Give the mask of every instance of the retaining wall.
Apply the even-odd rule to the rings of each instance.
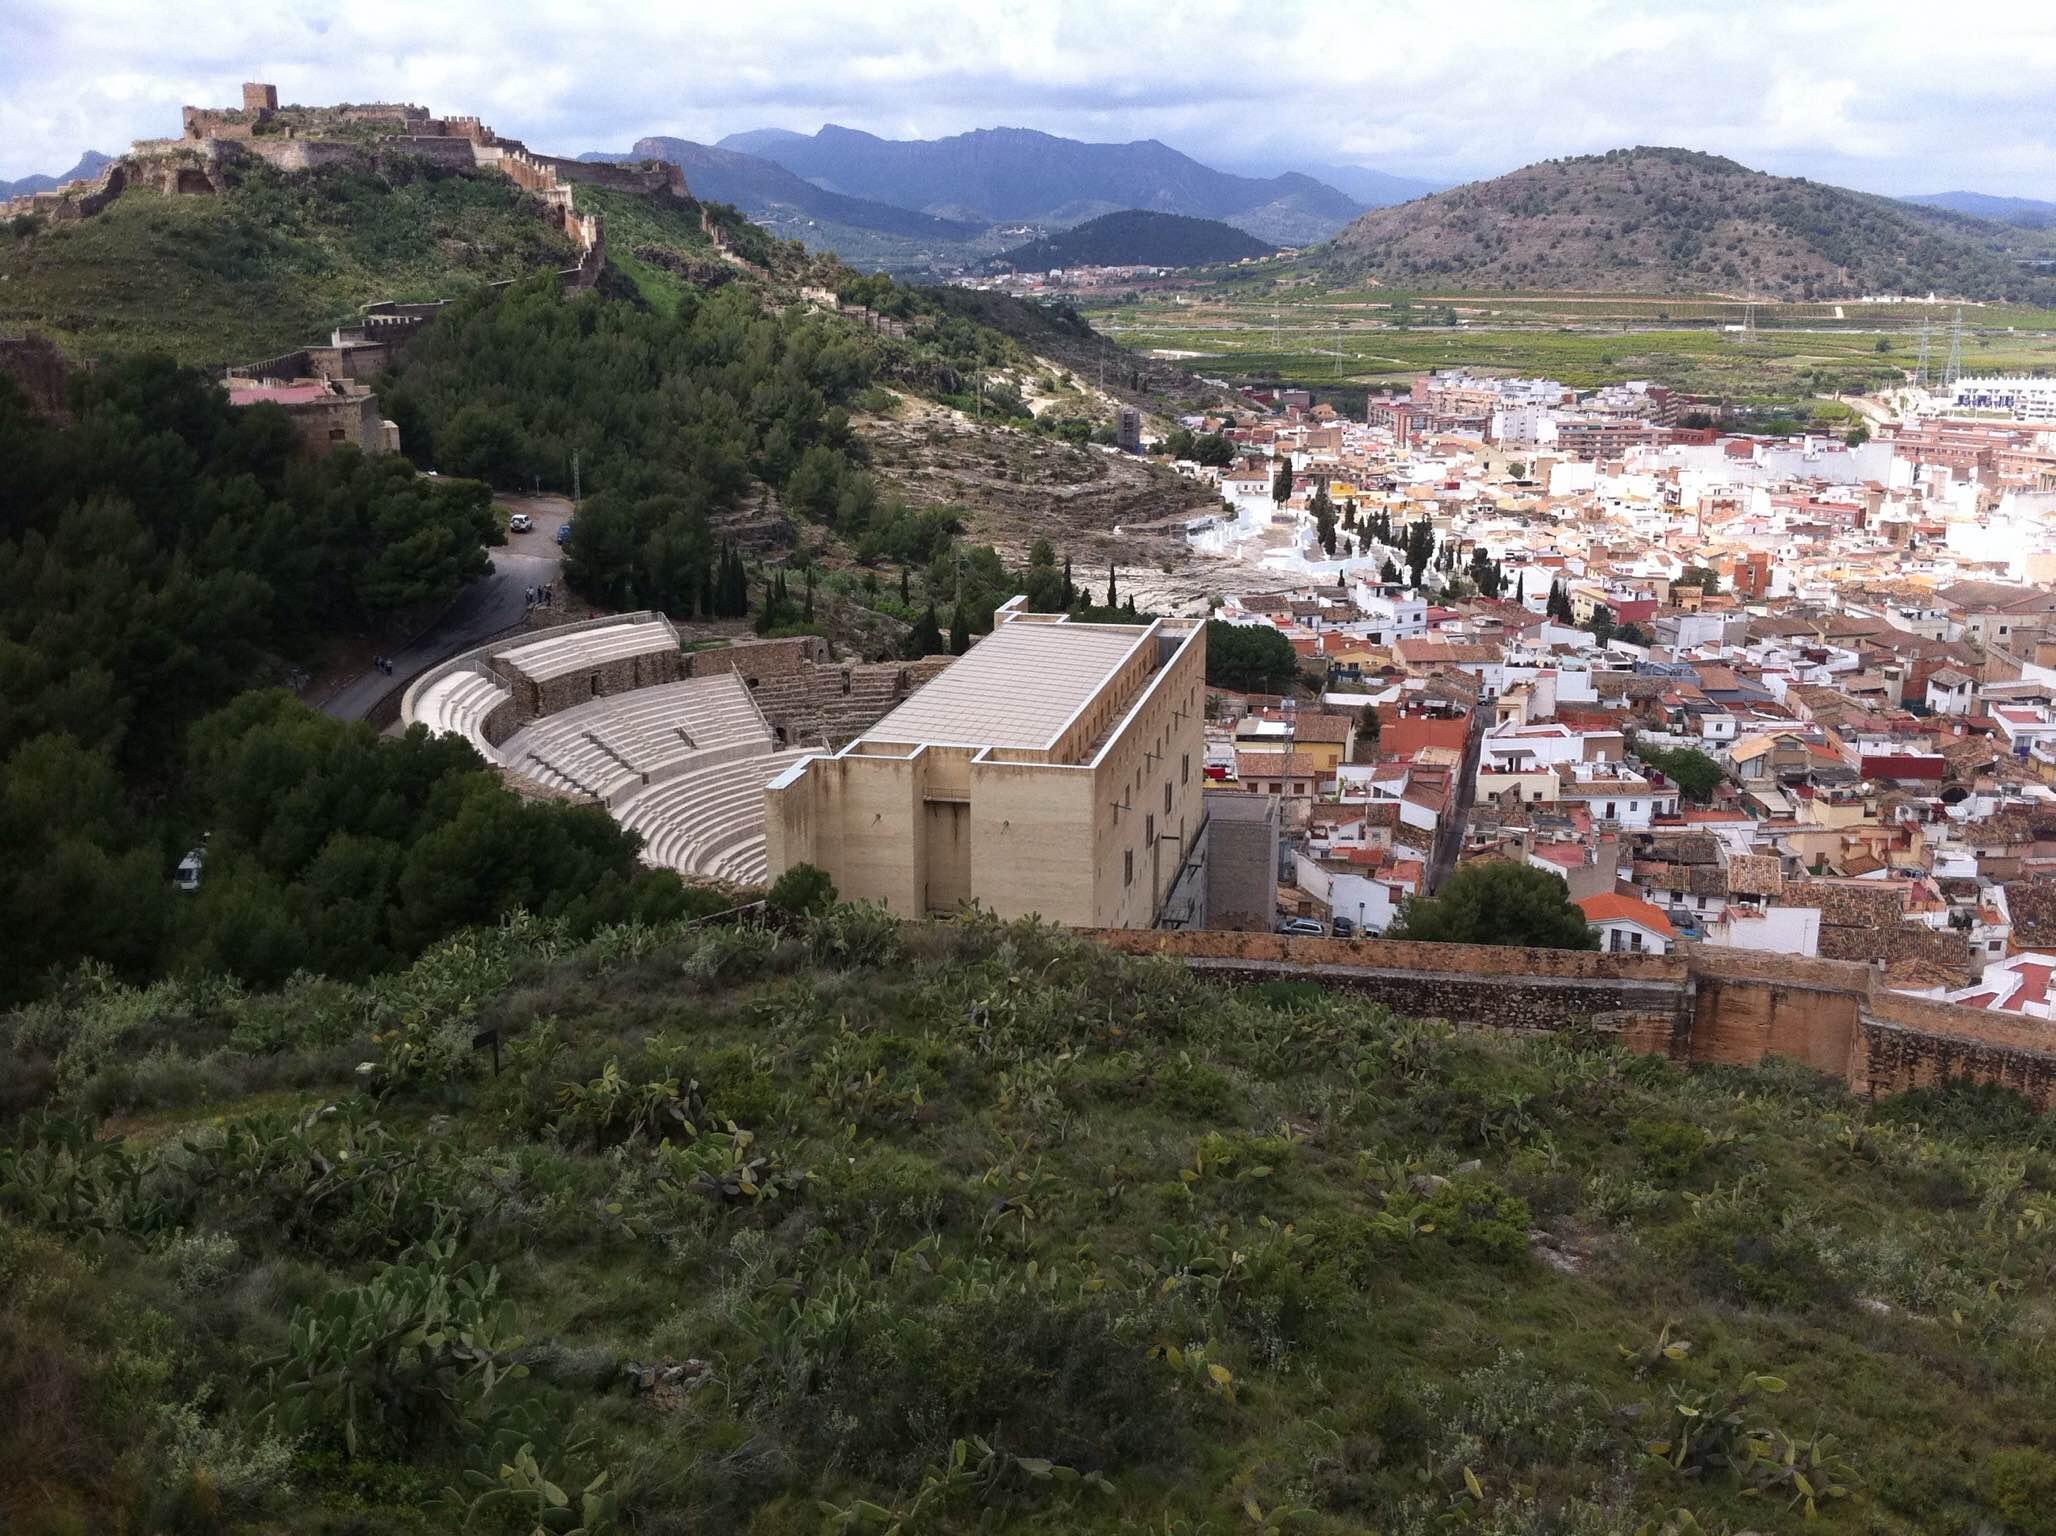
[[[1800,1060],[1872,1098],[1951,1080],[1998,1083],[2019,1091],[2044,1111],[2056,1105],[2056,1024],[1929,1001],[1889,991],[1871,966],[1690,945],[1664,956],[1298,937],[1259,933],[1096,930],[1087,936],[1124,953],[1162,955],[1233,984],[1296,979],[1375,998],[1397,1011],[1524,1033],[1585,1026],[1616,1035],[1628,1047],[1685,1061],[1755,1066],[1771,1055]]]

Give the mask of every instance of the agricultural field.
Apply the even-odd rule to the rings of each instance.
[[[128,990],[91,971],[7,1021],[9,1144],[0,1154],[0,1526],[14,1532],[355,1533],[1036,1532],[1598,1536],[1632,1532],[2045,1533],[2056,1476],[2051,1277],[2056,1271],[2056,1126],[2004,1092],[1931,1091],[1874,1106],[1794,1066],[1687,1071],[1582,1034],[1519,1040],[1464,1033],[1293,983],[1238,992],[1029,923],[910,921],[792,893],[774,926],[607,928],[583,946],[532,920],[461,935],[366,985],[302,978],[271,994],[212,979]]]
[[[1087,317],[1113,341],[1146,355],[1176,356],[1184,366],[1233,380],[1369,387],[1405,380],[1425,370],[1458,366],[1554,377],[1581,389],[1641,377],[1740,406],[1778,406],[1838,393],[1858,393],[1903,382],[1917,365],[1921,324],[1930,324],[1930,367],[1938,371],[1947,356],[1954,305],[1744,304],[1713,298],[1546,294],[1493,295],[1289,290],[1274,294],[1201,293],[1087,309]],[[1964,365],[1967,371],[2029,371],[2056,367],[2056,310],[1966,305],[1964,309]]]

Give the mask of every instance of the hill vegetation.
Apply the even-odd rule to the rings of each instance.
[[[1142,210],[1125,210],[1100,216],[1072,228],[1011,248],[991,260],[990,267],[1021,271],[1040,271],[1078,266],[1153,266],[1182,267],[1208,265],[1268,254],[1274,247],[1221,221]]]
[[[159,359],[128,359],[74,378],[71,427],[58,429],[31,414],[10,381],[0,381],[0,454],[9,465],[8,525],[0,531],[0,579],[11,596],[0,612],[0,878],[0,1002],[31,996],[85,960],[124,981],[199,970],[272,985],[303,969],[361,978],[404,962],[453,929],[521,907],[585,912],[580,923],[687,907],[676,877],[638,871],[632,839],[598,809],[519,803],[466,745],[416,733],[395,742],[317,715],[282,692],[245,691],[283,682],[335,632],[434,613],[488,565],[483,546],[501,538],[483,484],[422,478],[403,460],[342,450],[308,463],[282,410],[231,407],[215,382]],[[193,846],[206,847],[199,894],[173,891],[171,868]]]
[[[366,151],[361,161],[285,175],[258,161],[235,167],[220,196],[167,196],[136,186],[84,221],[0,230],[0,332],[41,331],[77,353],[156,351],[190,363],[217,364],[264,358],[311,341],[367,300],[448,298],[492,282],[570,265],[576,258],[568,240],[542,217],[539,205],[505,177],[455,173],[406,153]]]
[[[2002,1092],[1928,1092],[1873,1106],[1795,1068],[1685,1070],[1580,1036],[1518,1041],[1462,1035],[1303,986],[1225,993],[1167,963],[1127,960],[1031,924],[904,922],[794,890],[789,928],[608,927],[577,947],[561,925],[521,919],[449,940],[369,985],[298,980],[273,993],[203,979],[131,992],[92,975],[10,1020],[12,1145],[0,1154],[0,1393],[0,1518],[10,1529],[284,1533],[1090,1531],[1613,1533],[2046,1531],[2055,1130]]]
[[[1370,211],[1338,234],[1321,260],[1328,274],[1402,287],[1501,291],[1525,289],[1724,293],[1791,300],[1937,292],[1976,300],[2056,301],[2056,277],[2021,264],[2021,256],[2041,252],[2040,236],[2015,228],[1802,180],[1765,175],[1719,157],[1679,149],[1639,148],[1541,163],[1396,207]]]

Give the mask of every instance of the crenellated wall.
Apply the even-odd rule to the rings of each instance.
[[[1800,1061],[1873,1098],[1951,1080],[2001,1084],[2022,1093],[2044,1111],[2056,1106],[2056,1023],[1927,1001],[1888,990],[1871,966],[1688,945],[1667,956],[1295,937],[1265,933],[1098,930],[1088,936],[1125,953],[1162,955],[1236,985],[1279,979],[1302,980],[1374,998],[1401,1012],[1512,1031],[1543,1032],[1583,1025],[1616,1035],[1626,1047],[1686,1062],[1755,1066],[1771,1055]]]

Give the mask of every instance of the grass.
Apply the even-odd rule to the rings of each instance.
[[[575,205],[580,213],[598,213],[604,216],[608,264],[629,278],[643,301],[664,315],[674,315],[687,289],[697,287],[691,276],[731,275],[701,225],[699,203],[641,196],[590,184],[577,184],[574,189]]]
[[[894,921],[872,909],[834,908],[790,930],[613,930],[578,950],[535,923],[458,939],[368,989],[317,982],[277,999],[192,983],[136,998],[87,987],[15,1021],[10,1110],[129,1115],[152,1130],[129,1183],[22,1123],[30,1156],[0,1166],[0,1376],[25,1412],[0,1427],[0,1521],[17,1530],[452,1531],[465,1523],[438,1499],[476,1465],[508,1506],[472,1529],[527,1530],[519,1447],[573,1500],[604,1470],[590,1531],[918,1530],[1613,1533],[1684,1506],[1709,1530],[1799,1531],[1806,1522],[1783,1463],[1677,1473],[1647,1454],[1685,1403],[1714,1409],[1751,1376],[1742,1424],[1794,1438],[1831,1530],[1918,1533],[2003,1531],[2001,1485],[2050,1470],[2041,1446],[2056,1405],[2045,1358],[2056,1233],[2056,1127],[2001,1092],[1936,1091],[1875,1107],[1795,1068],[1687,1071],[1579,1037],[1524,1042],[1451,1032],[1308,987],[1226,993],[1168,964],[1121,959],[1038,926]],[[355,1453],[343,1443],[344,1399],[300,1368],[294,1318],[390,1284],[387,1263],[415,1275],[496,1277],[526,1374],[492,1389],[446,1364],[442,1400],[369,1375]],[[622,1374],[626,1361],[659,1368],[644,1392]],[[471,1041],[497,1030],[501,1072]]]
[[[1578,389],[1645,377],[1686,392],[1747,405],[1781,405],[1839,392],[1860,392],[1903,380],[1918,362],[1920,323],[1931,322],[1930,369],[1938,373],[1947,355],[1953,306],[1743,305],[1715,298],[1602,295],[1461,295],[1373,291],[1214,296],[1119,305],[1088,312],[1102,331],[1128,349],[1197,352],[1186,366],[1234,379],[1365,386],[1405,379],[1432,368],[1469,367],[1554,377]],[[2002,306],[1965,306],[1964,367],[1971,372],[2034,371],[2056,367],[2056,311]],[[1755,327],[1747,336],[1721,329],[1746,320]],[[1459,325],[1439,323],[1453,310]]]
[[[504,178],[452,174],[398,154],[289,176],[257,163],[243,169],[223,195],[172,197],[132,188],[92,219],[43,227],[27,237],[0,233],[0,332],[41,331],[77,353],[158,350],[195,365],[253,361],[315,341],[369,300],[449,297],[484,283],[571,264],[571,244],[544,220],[536,203]]]

